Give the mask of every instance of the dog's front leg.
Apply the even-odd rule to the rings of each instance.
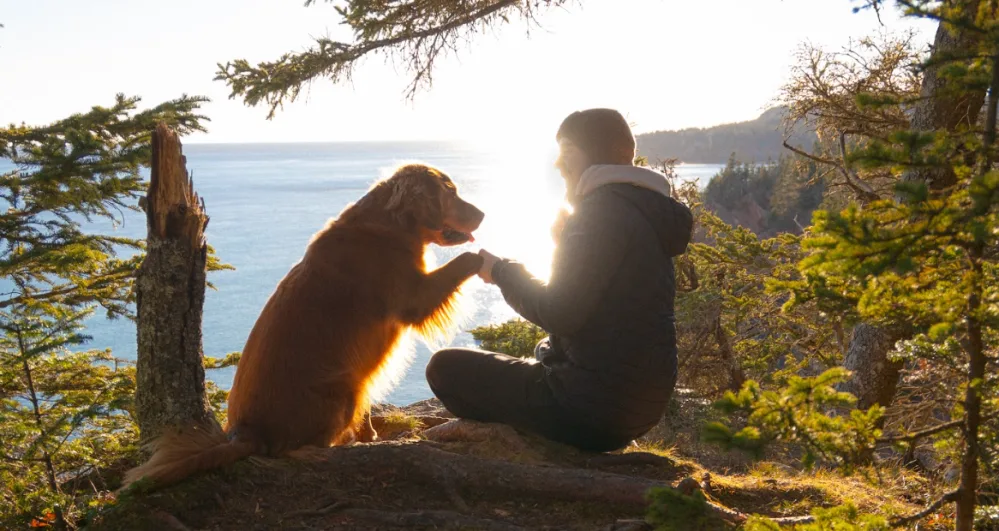
[[[372,425],[370,410],[357,423],[346,430],[333,442],[333,446],[346,445],[357,443],[370,443],[379,440],[377,432]]]
[[[419,326],[432,317],[445,306],[461,285],[468,279],[479,271],[484,259],[476,253],[465,252],[452,260],[442,267],[422,277],[413,288],[412,296],[402,313],[402,320],[408,325]]]
[[[356,429],[357,433],[356,438],[358,442],[367,443],[378,441],[378,435],[372,424],[370,411],[368,411],[358,425]]]

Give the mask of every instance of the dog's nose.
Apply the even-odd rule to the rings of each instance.
[[[485,214],[479,209],[472,204],[468,204],[470,211],[470,217],[477,226],[483,221]]]

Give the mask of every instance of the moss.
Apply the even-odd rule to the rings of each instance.
[[[704,494],[697,490],[689,496],[672,489],[653,489],[649,495],[650,504],[647,519],[651,523],[660,531],[705,531],[728,528],[725,522],[708,513],[708,501]]]

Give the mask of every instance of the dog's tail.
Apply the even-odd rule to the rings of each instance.
[[[227,465],[259,452],[259,445],[236,438],[230,439],[217,425],[210,427],[199,426],[185,430],[167,432],[150,443],[149,447],[153,454],[147,462],[126,472],[123,482],[123,488],[141,479],[148,479],[158,488],[178,482],[196,473],[210,470]]]

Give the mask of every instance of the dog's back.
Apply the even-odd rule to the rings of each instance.
[[[313,239],[303,259],[282,280],[263,309],[246,343],[229,398],[229,432],[260,442],[272,456],[306,445],[328,445],[357,421],[354,410],[364,406],[371,377],[383,365],[404,328],[393,316],[395,287],[422,273],[416,256],[388,233],[363,227],[342,226],[333,223]]]

